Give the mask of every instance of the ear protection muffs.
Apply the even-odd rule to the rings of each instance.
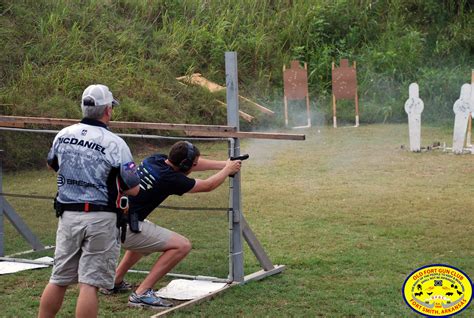
[[[187,154],[186,158],[181,161],[178,167],[181,172],[188,172],[192,167],[194,162],[195,156],[194,145],[187,141],[185,141],[187,149]]]

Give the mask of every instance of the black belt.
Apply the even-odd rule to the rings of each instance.
[[[109,206],[99,205],[88,203],[77,203],[69,204],[61,203],[61,205],[64,211],[73,211],[94,212],[99,212],[103,211],[108,212],[116,212],[116,208],[111,207]]]

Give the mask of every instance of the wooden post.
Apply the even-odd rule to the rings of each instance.
[[[359,125],[359,112],[358,95],[358,89],[356,85],[355,92],[355,113],[356,111],[355,118],[355,127],[358,127]],[[354,69],[357,71],[356,68],[356,61],[354,61],[353,64]]]
[[[3,203],[4,198],[3,200],[2,177],[2,162],[3,150],[0,150],[0,256],[4,256],[4,216],[3,212],[4,208]]]
[[[285,94],[284,95],[284,109],[285,123],[285,127],[288,127],[288,107],[287,98]],[[283,74],[285,74],[286,66],[287,65],[283,65]]]
[[[474,108],[474,68],[471,73],[471,113],[469,114],[468,121],[468,125],[466,137],[466,147],[472,147],[472,116],[474,113],[472,112]]]
[[[333,114],[333,127],[336,128],[337,128],[336,108],[336,98],[334,92],[332,92],[332,96]],[[335,67],[335,63],[333,62],[332,62],[332,69],[333,71]]]
[[[466,147],[471,147],[472,145],[472,134],[471,136],[472,128],[472,113],[471,113],[468,118],[468,127],[466,137]]]
[[[307,126],[310,127],[311,127],[311,119],[310,108],[309,95],[309,91],[307,95],[306,93],[306,97],[307,115]],[[307,73],[307,64],[305,61],[304,66],[304,68]]]

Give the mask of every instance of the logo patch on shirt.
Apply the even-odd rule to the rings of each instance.
[[[62,174],[58,174],[57,177],[57,183],[58,187],[60,187],[64,185],[65,183],[65,178]]]
[[[133,162],[130,162],[126,163],[122,166],[124,166],[124,170],[130,170],[134,171],[136,167],[136,164]]]
[[[84,136],[87,134],[87,130],[85,129],[84,128],[81,132],[81,135]]]
[[[137,168],[140,179],[140,188],[146,191],[153,188],[154,181],[156,181],[156,179],[151,175],[147,169],[142,166],[141,166]]]

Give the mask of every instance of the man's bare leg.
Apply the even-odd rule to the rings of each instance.
[[[76,318],[82,318],[97,317],[98,313],[98,306],[97,287],[83,283],[79,283],[79,295],[77,300],[76,309]]]
[[[143,254],[136,252],[128,250],[127,249],[116,270],[115,282],[115,286],[123,281],[124,277],[130,268],[138,262],[143,256]]]
[[[60,286],[52,283],[48,283],[48,284],[45,288],[41,297],[38,318],[46,318],[55,317],[61,307],[67,287],[68,286]]]
[[[174,232],[164,247],[164,251],[157,261],[153,266],[149,273],[140,285],[136,290],[136,294],[141,295],[148,289],[153,287],[157,281],[161,278],[167,273],[177,264],[184,258],[185,258],[190,251],[192,246],[189,240],[183,236],[182,236]]]

